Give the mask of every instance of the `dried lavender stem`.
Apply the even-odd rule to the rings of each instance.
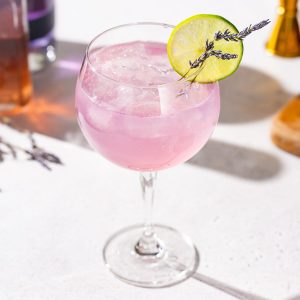
[[[221,31],[216,32],[214,38],[217,41],[221,39],[223,39],[227,41],[234,41],[236,42],[242,40],[255,31],[256,31],[262,28],[271,22],[270,21],[269,19],[266,19],[252,26],[253,25],[250,25],[243,30],[237,33],[233,34],[227,29],[222,33]]]
[[[51,169],[48,163],[62,164],[62,161],[55,155],[46,151],[38,146],[34,138],[33,133],[27,130],[21,130],[15,127],[12,123],[11,119],[7,118],[1,118],[0,123],[1,123],[12,128],[13,129],[18,131],[24,134],[27,134],[31,145],[31,149],[26,149],[14,144],[10,143],[2,138],[0,137],[0,146],[2,145],[6,147],[9,153],[5,152],[0,147],[0,158],[0,162],[4,160],[4,155],[11,154],[12,157],[16,159],[17,157],[17,151],[21,151],[27,155],[29,160],[33,160],[37,162],[42,166],[51,172]]]
[[[220,50],[214,50],[214,41],[216,41],[223,39],[227,41],[236,41],[242,40],[253,32],[262,28],[271,22],[269,19],[260,22],[254,25],[250,25],[240,32],[232,35],[228,29],[226,29],[223,34],[220,30],[216,34],[215,32],[214,40],[209,42],[207,39],[206,43],[205,52],[198,58],[192,62],[193,61],[189,61],[190,67],[186,73],[184,77],[189,73],[191,69],[197,68],[202,66],[205,60],[212,56],[214,56],[219,59],[226,60],[234,59],[238,57],[238,54],[224,53]],[[194,81],[199,74],[199,72],[196,72],[190,76],[196,75],[192,82]]]

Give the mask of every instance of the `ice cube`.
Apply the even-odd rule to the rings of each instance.
[[[87,121],[90,125],[91,126],[97,130],[107,130],[112,127],[113,117],[113,113],[109,108],[109,107],[107,103],[95,104],[91,102],[87,106],[85,110],[85,117]]]
[[[191,104],[189,101],[189,88],[187,84],[178,82],[173,83],[169,84],[159,87],[159,91],[160,103],[161,112],[163,115],[168,114],[175,113],[182,110],[189,108]]]

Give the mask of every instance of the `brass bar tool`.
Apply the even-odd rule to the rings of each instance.
[[[297,17],[297,0],[280,0],[280,4],[277,10],[278,16],[272,33],[266,45],[266,49],[271,53],[279,56],[288,57],[293,57],[300,56],[300,35],[298,22]]]

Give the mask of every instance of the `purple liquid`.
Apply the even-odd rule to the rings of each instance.
[[[53,42],[54,15],[54,4],[53,0],[28,0],[28,16],[29,22],[30,42],[30,46],[34,48],[45,47],[49,45]]]

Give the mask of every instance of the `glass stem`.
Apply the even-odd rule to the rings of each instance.
[[[154,256],[156,257],[161,254],[163,249],[155,233],[152,222],[153,203],[154,199],[154,193],[157,174],[156,172],[141,172],[140,175],[140,180],[142,191],[142,195],[144,203],[144,225],[143,232],[141,237],[135,245],[135,249],[138,254],[144,256]]]

